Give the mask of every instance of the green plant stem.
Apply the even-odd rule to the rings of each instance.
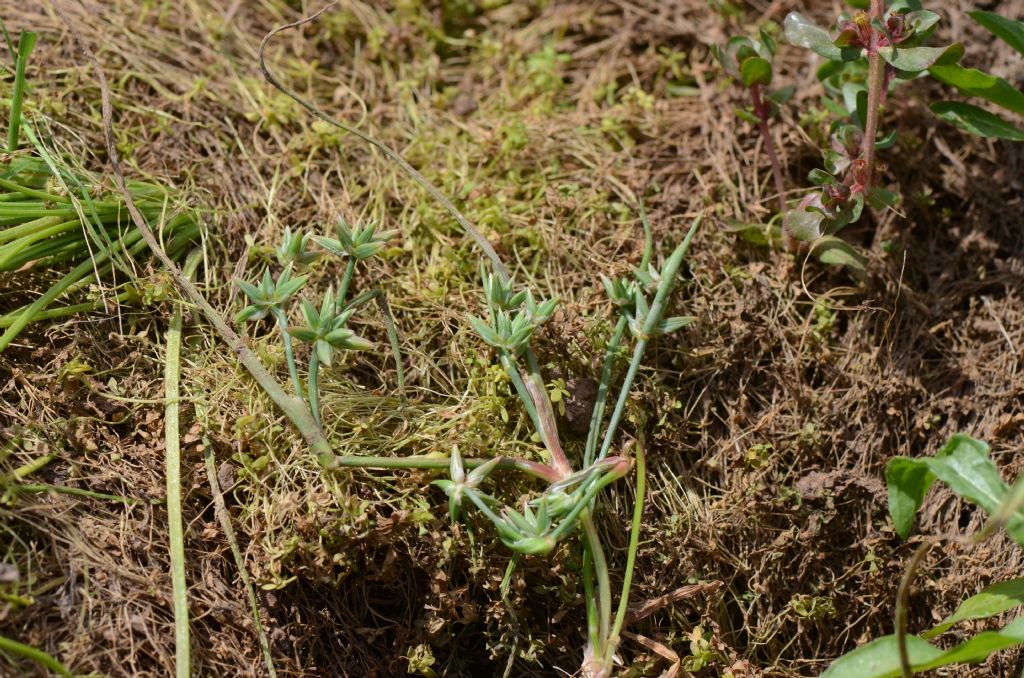
[[[257,598],[235,535],[229,514],[228,513],[218,481],[212,442],[204,436],[204,459],[208,482],[211,490],[216,515],[230,547],[240,578],[243,583],[250,606],[259,643],[270,678],[276,678],[276,671],[271,653],[268,639],[261,620]]]
[[[266,79],[276,88],[295,101],[313,115],[326,123],[353,135],[368,144],[376,148],[399,167],[434,198],[456,221],[490,260],[497,276],[504,282],[508,280],[509,276],[507,269],[490,243],[442,193],[400,155],[382,142],[354,127],[336,120],[327,115],[288,88],[269,71],[265,61],[265,50],[270,40],[278,34],[288,29],[300,27],[315,20],[324,12],[337,3],[331,3],[312,15],[297,21],[276,28],[266,35],[260,45],[258,56],[260,68]]]
[[[181,305],[176,305],[172,314],[166,337],[165,380],[165,458],[168,528],[174,616],[177,678],[191,678],[191,667],[188,598],[182,507],[180,429],[179,413],[180,409],[180,394],[182,314]],[[201,259],[193,255],[185,265],[184,274],[191,277]]]
[[[396,368],[396,379],[399,390],[400,398],[403,406],[406,398],[404,367],[402,362],[400,340],[397,327],[385,293],[378,288],[361,293],[349,303],[344,305],[340,310],[347,310],[359,307],[371,300],[375,301],[384,321]]]
[[[593,561],[593,565],[597,586],[598,643],[594,650],[596,659],[600,660],[604,657],[609,635],[611,620],[611,587],[607,563],[599,535],[594,524],[591,512],[587,510],[580,519],[589,552]]]
[[[538,421],[541,427],[538,431],[548,452],[550,464],[567,476],[572,475],[572,468],[561,446],[552,404],[544,382],[536,355],[531,348],[527,348],[525,353],[527,361],[527,376],[529,381],[526,385],[535,406]]]
[[[301,399],[303,391],[302,385],[298,374],[291,336],[288,330],[288,323],[286,315],[282,309],[275,307],[273,311],[282,338],[289,375],[297,398]],[[316,421],[315,415],[313,420]],[[319,426],[319,422],[315,423]]]
[[[60,662],[45,652],[19,642],[0,636],[0,650],[21,656],[49,669],[52,672],[62,676],[70,678],[73,674]]]
[[[624,411],[631,387],[640,365],[649,338],[655,331],[664,312],[668,297],[674,287],[677,274],[694,236],[702,220],[700,215],[693,223],[682,243],[676,249],[666,262],[662,272],[662,280],[651,305],[635,347],[632,359],[606,430],[604,441],[596,459],[600,460],[606,457],[610,449],[619,422]]]
[[[444,457],[422,456],[398,457],[360,456],[336,456],[326,468],[409,469],[429,470],[434,469],[449,469],[450,459]],[[500,469],[515,469],[551,483],[561,480],[561,474],[551,467],[537,462],[515,458],[501,458],[497,465]],[[467,458],[462,460],[466,469],[472,469],[487,463],[491,459]]]
[[[781,164],[769,126],[771,110],[762,97],[760,84],[755,83],[749,88],[754,111],[758,119],[758,125],[759,133],[763,141],[765,152],[769,159],[774,183],[776,189],[779,214],[783,215],[787,209],[785,197],[785,183],[782,173]],[[787,252],[793,252],[797,250],[798,246],[796,239],[787,230],[783,229],[783,246]]]
[[[623,315],[618,321],[611,337],[608,342],[593,410],[584,452],[584,467],[589,467],[592,462],[600,432],[600,424],[603,419],[610,387],[611,375],[616,357],[628,324],[628,319]]]
[[[599,492],[610,483],[622,477],[622,473],[612,471],[602,476],[587,487],[585,493],[551,533],[552,538],[557,541],[566,535],[575,525],[577,518],[584,515],[584,510],[591,505]],[[610,624],[610,612],[608,616]]]
[[[379,291],[376,297],[376,302],[384,320],[396,368],[396,378],[401,405],[404,406],[406,398],[405,378],[404,367],[402,360],[400,341],[397,327],[386,296],[383,292]]]
[[[19,36],[18,54],[15,69],[15,76],[10,113],[7,151],[12,153],[17,150],[21,125],[22,111],[26,79],[25,73],[29,56],[37,40],[37,33],[25,31]]]
[[[58,457],[53,454],[49,454],[37,458],[15,469],[12,473],[12,477],[18,480],[21,480],[34,473],[44,468]]]
[[[865,196],[869,193],[872,185],[875,161],[875,145],[878,129],[882,92],[884,85],[884,77],[885,63],[878,51],[879,31],[872,26],[870,30],[870,43],[868,51],[868,74],[867,85],[868,91],[867,112],[861,153],[864,164],[863,188]],[[882,23],[885,11],[885,0],[870,0],[870,18]]]
[[[589,645],[595,656],[600,644],[600,625],[598,619],[597,601],[594,595],[594,570],[589,541],[585,534],[582,540],[583,550],[582,576],[583,580],[587,625]]]
[[[138,504],[140,500],[128,497],[97,492],[90,490],[78,488],[45,484],[18,484],[12,485],[8,488],[19,493],[40,494],[50,492],[108,501],[113,501],[128,504]]]
[[[33,321],[38,321],[65,317],[94,310],[103,307],[103,300],[96,300],[42,311],[33,316]],[[0,317],[0,328],[10,327],[14,322],[20,311],[15,311]],[[120,302],[138,298],[136,292],[123,292],[109,299]]]
[[[322,426],[319,402],[319,386],[318,375],[320,363],[315,345],[311,351],[307,384],[307,392],[309,404],[313,417],[317,424]]]
[[[499,360],[509,377],[530,418],[534,429],[543,437],[542,427],[535,404],[528,388],[523,380],[518,368],[509,351],[502,349],[498,349],[498,354]]]
[[[0,242],[7,243],[28,236],[38,233],[40,229],[48,228],[57,224],[65,223],[70,228],[77,224],[77,220],[67,220],[58,215],[41,217],[19,225],[6,227],[0,232]]]
[[[70,204],[71,200],[67,196],[63,196],[24,186],[5,178],[0,177],[0,187],[5,188],[13,193],[19,193],[31,197],[35,197],[50,202]]]
[[[901,579],[897,594],[895,617],[896,635],[900,660],[901,674],[903,678],[913,678],[914,672],[912,668],[906,643],[907,633],[907,620],[909,605],[909,596],[910,588],[918,568],[923,557],[934,543],[931,539],[927,539],[916,550]]]
[[[776,187],[779,212],[783,214],[786,210],[785,195],[785,183],[782,176],[781,165],[776,150],[773,138],[768,125],[770,110],[762,98],[760,90],[760,85],[755,83],[750,88],[750,93],[755,114],[758,119],[758,128],[764,144],[766,154],[769,158],[774,181]]]
[[[636,491],[636,497],[630,529],[630,536],[627,554],[627,559],[616,617],[612,627],[606,651],[605,661],[609,666],[620,641],[620,636],[628,609],[629,595],[638,550],[639,536],[642,520],[646,482],[646,471],[644,446],[639,443],[636,447],[636,465],[637,470]]]
[[[345,307],[344,302],[349,290],[357,262],[355,258],[350,256],[349,260],[346,262],[346,266],[336,299],[336,304],[339,309]]]

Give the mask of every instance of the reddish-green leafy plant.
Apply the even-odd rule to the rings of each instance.
[[[816,187],[792,207],[780,200],[784,237],[807,243],[823,261],[861,269],[864,257],[854,248],[834,235],[841,229],[861,218],[865,208],[888,209],[898,204],[899,195],[882,185],[877,155],[897,142],[895,130],[882,131],[882,118],[888,100],[901,85],[928,75],[962,94],[977,97],[1019,115],[1024,115],[1024,93],[1004,79],[958,64],[965,51],[963,43],[940,46],[930,45],[940,18],[936,13],[923,9],[919,0],[852,2],[857,11],[841,14],[828,30],[795,12],[785,17],[785,38],[793,45],[810,49],[825,60],[816,71],[824,90],[822,105],[831,118],[822,151],[823,167],[812,170],[807,178]],[[779,185],[781,173],[767,126],[772,111],[759,96],[761,89],[772,82],[772,58],[776,49],[767,32],[761,31],[759,39],[732,38],[723,49],[713,50],[726,72],[749,88],[754,105],[750,119],[758,124]],[[1024,141],[1024,130],[997,114],[965,102],[944,100],[931,103],[929,108],[939,117],[969,132],[983,136]],[[1024,24],[990,12],[974,11],[968,16],[1024,55]]]

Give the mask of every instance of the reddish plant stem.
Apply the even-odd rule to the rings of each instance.
[[[786,213],[785,184],[782,174],[781,165],[776,150],[775,144],[768,125],[770,114],[770,108],[761,96],[760,85],[756,83],[749,88],[755,114],[759,121],[758,126],[771,167],[777,194],[780,215]],[[783,230],[784,245],[787,251],[795,251],[796,247],[795,239],[788,233]]]
[[[868,92],[867,113],[861,154],[864,161],[863,191],[866,195],[871,189],[875,164],[875,142],[878,130],[878,122],[883,91],[885,87],[885,63],[878,51],[880,33],[872,26],[870,32],[870,44],[868,50]],[[885,0],[871,0],[870,11],[870,19],[882,22],[885,10]]]
[[[769,158],[776,189],[780,212],[785,212],[786,208],[785,197],[785,186],[781,170],[781,165],[778,158],[773,138],[769,129],[768,122],[770,110],[761,96],[760,85],[755,83],[749,88],[755,114],[759,121],[758,125],[760,134],[763,140],[765,151]]]

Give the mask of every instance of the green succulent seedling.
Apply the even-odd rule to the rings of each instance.
[[[651,263],[653,246],[646,214],[641,213],[647,236],[643,260],[630,279],[601,279],[619,319],[608,342],[589,433],[580,466],[576,469],[564,452],[555,422],[553,402],[530,342],[537,328],[555,312],[557,299],[538,301],[530,289],[517,290],[512,281],[482,266],[480,274],[488,318],[469,316],[469,323],[485,343],[493,347],[543,445],[546,458],[543,463],[520,459],[490,459],[467,475],[458,450],[453,451],[449,467],[449,478],[432,482],[449,496],[449,517],[457,521],[467,500],[492,523],[500,541],[515,553],[510,569],[519,557],[548,555],[566,536],[580,534],[584,545],[584,589],[587,593],[588,646],[584,671],[593,676],[610,676],[624,618],[636,549],[643,492],[644,470],[642,450],[637,448],[638,502],[633,521],[626,574],[617,612],[613,617],[610,577],[604,550],[593,521],[594,504],[601,490],[630,473],[632,462],[625,454],[610,454],[625,405],[649,340],[657,336],[675,331],[693,322],[692,316],[664,317],[668,297],[675,285],[684,258],[701,219],[696,220],[683,242],[659,268]],[[538,495],[522,497],[513,505],[505,505],[479,488],[483,480],[493,469],[504,466],[516,467],[548,483]],[[605,409],[614,366],[627,337],[627,329],[633,342],[632,356],[611,415],[605,423]]]
[[[352,229],[343,218],[339,218],[336,239],[296,232],[286,226],[280,244],[275,251],[277,262],[283,267],[275,280],[268,266],[258,284],[236,279],[236,283],[251,302],[234,317],[237,323],[255,322],[266,317],[274,317],[282,341],[290,376],[296,395],[306,403],[316,424],[321,425],[319,372],[322,366],[331,367],[335,350],[367,351],[374,345],[346,327],[356,309],[374,298],[384,313],[399,376],[400,389],[404,387],[397,332],[381,292],[373,290],[346,301],[357,265],[380,252],[397,231],[375,232],[374,226]],[[295,271],[305,269],[321,258],[324,253],[345,260],[345,271],[337,295],[330,286],[323,295],[319,308],[306,299],[300,299],[298,305],[305,324],[291,326],[289,320],[297,296],[308,280],[308,275],[294,276]],[[311,346],[305,387],[300,378],[292,338]],[[311,242],[324,246],[325,252],[315,252],[308,249]]]

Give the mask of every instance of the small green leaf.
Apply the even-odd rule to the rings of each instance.
[[[1008,110],[1024,115],[1024,94],[1004,79],[983,72],[976,69],[962,67],[958,65],[936,65],[929,68],[929,73],[942,83],[955,87],[961,94],[982,97]]]
[[[835,236],[824,236],[815,242],[812,251],[824,264],[841,265],[861,273],[866,270],[866,259],[858,250],[848,243]]]
[[[798,207],[787,211],[784,216],[783,221],[784,228],[797,239],[806,242],[813,241],[822,236],[821,224],[826,216],[819,211],[806,209]]]
[[[744,86],[750,87],[756,84],[767,86],[771,84],[772,78],[772,67],[770,62],[763,58],[759,57],[750,57],[743,61],[741,65],[741,76]]]
[[[982,662],[995,652],[1024,644],[1024,618],[1017,618],[1000,630],[979,633],[964,643],[944,651],[935,647],[920,637],[911,635],[905,639],[912,671],[916,673],[927,671],[952,664]],[[858,648],[837,660],[823,673],[821,678],[894,678],[902,675],[898,641],[895,635],[887,635]]]
[[[898,641],[895,635],[888,635],[870,642],[839,658],[822,674],[820,678],[893,678],[901,675]],[[943,652],[926,641],[916,636],[911,635],[906,638],[908,654],[912,665],[922,664],[933,660],[941,656]]]
[[[797,12],[791,12],[784,20],[785,38],[793,45],[810,49],[816,53],[828,59],[836,61],[848,61],[858,57],[862,50],[855,48],[841,48],[833,44],[833,40],[828,31]]]
[[[1000,478],[998,470],[988,455],[989,447],[986,443],[963,434],[956,434],[950,440],[933,458],[925,458],[929,465],[930,471],[946,484],[958,495],[978,505],[991,515],[997,510],[1008,489],[1006,485]]]
[[[906,26],[913,29],[915,33],[915,37],[927,31],[937,24],[941,17],[937,13],[925,10],[919,10],[906,13],[904,19]]]
[[[724,225],[724,229],[728,232],[740,235],[745,240],[753,244],[763,246],[767,245],[771,242],[779,243],[782,239],[782,232],[780,227],[776,224],[767,224],[744,222],[736,220],[729,220]]]
[[[766,99],[777,106],[781,106],[791,100],[795,93],[796,88],[795,85],[788,85],[774,90],[767,94]]]
[[[962,43],[955,43],[947,47],[919,47],[903,48],[892,46],[880,47],[878,51],[885,61],[894,67],[903,71],[916,72],[924,70],[937,63],[954,63],[963,55],[964,49]]]
[[[935,478],[924,461],[904,457],[894,457],[886,464],[885,477],[888,493],[888,506],[890,515],[897,533],[904,540],[909,536],[912,529],[915,516]]]
[[[735,109],[735,113],[738,118],[745,121],[756,125],[760,123],[760,119],[756,115],[750,111],[746,109]]]
[[[693,323],[696,319],[694,316],[677,316],[664,319],[658,324],[658,332],[662,334],[668,334],[688,326]]]
[[[999,116],[972,105],[960,102],[942,101],[931,104],[930,108],[936,116],[964,130],[981,136],[1006,139],[1016,141],[1024,141],[1024,131]]]
[[[875,209],[886,209],[894,206],[899,202],[900,194],[881,187],[872,187],[867,197],[869,204]]]
[[[978,10],[969,12],[968,15],[975,21],[1008,44],[1018,52],[1024,55],[1024,22],[1008,19],[992,12]]]
[[[836,178],[826,171],[819,168],[814,168],[808,174],[808,179],[813,185],[820,186],[831,184],[836,182]]]
[[[1024,604],[1024,577],[994,584],[962,602],[954,613],[938,625],[929,630],[923,637],[932,638],[944,632],[960,621],[983,619],[1000,614]]]
[[[308,327],[295,327],[288,330],[290,334],[301,341],[308,343],[311,343],[315,341],[317,337],[317,333],[312,329]]]
[[[898,131],[893,128],[885,137],[876,140],[875,148],[879,150],[887,149],[891,147],[896,143],[898,136]]]

